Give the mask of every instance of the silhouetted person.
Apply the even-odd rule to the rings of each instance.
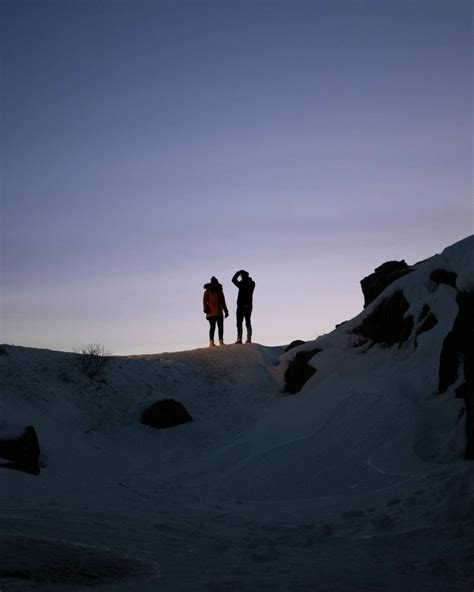
[[[236,313],[237,321],[237,338],[236,343],[242,343],[242,329],[244,318],[245,320],[247,335],[246,343],[251,343],[252,333],[251,318],[253,302],[253,295],[255,284],[247,271],[243,270],[239,270],[233,275],[232,282],[238,287],[239,291],[237,301],[237,309]]]
[[[210,325],[209,338],[209,347],[215,347],[214,337],[217,324],[219,340],[221,346],[225,345],[223,340],[224,334],[224,313],[226,318],[229,316],[223,291],[222,286],[218,281],[216,277],[212,276],[210,283],[204,284],[203,308]]]

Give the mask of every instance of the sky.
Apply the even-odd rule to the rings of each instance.
[[[213,274],[222,282],[231,315],[225,322],[225,341],[235,341],[236,289],[230,280],[236,270],[247,269],[256,282],[253,313],[254,341],[268,345],[284,344],[294,339],[312,339],[358,313],[364,304],[359,281],[387,259],[417,262],[474,232],[472,185],[472,14],[470,1],[421,0],[205,1],[1,0],[1,342],[69,351],[98,340],[115,355],[191,349],[208,345],[208,325],[202,310],[203,285]]]

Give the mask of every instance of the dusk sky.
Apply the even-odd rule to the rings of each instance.
[[[269,345],[285,344],[294,339],[312,339],[362,310],[363,300],[359,281],[387,259],[403,259],[414,264],[474,232],[472,189],[472,3],[467,0],[326,0],[274,2],[214,1],[1,1],[2,70],[1,83],[2,263],[2,343],[67,350],[98,340],[115,354],[173,351],[208,345],[208,325],[202,310],[202,286],[214,274],[223,284],[231,316],[225,322],[225,341],[235,342],[235,306],[237,291],[230,280],[235,270],[247,269],[256,282],[253,319],[255,341]]]

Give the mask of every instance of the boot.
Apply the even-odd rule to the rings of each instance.
[[[225,344],[223,339],[221,339],[220,341],[219,339],[219,344],[220,346],[224,346]]]
[[[209,347],[216,347],[216,345],[214,341],[215,340],[210,340],[209,343]]]
[[[238,337],[235,343],[236,344],[242,344],[242,338],[240,337]]]
[[[245,343],[251,343],[251,337],[252,336],[248,335]]]

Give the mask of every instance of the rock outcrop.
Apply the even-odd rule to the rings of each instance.
[[[457,274],[453,272],[448,271],[444,269],[438,269],[430,272],[430,280],[437,284],[445,284],[452,287],[456,289],[457,288],[456,284]]]
[[[296,353],[295,357],[290,361],[284,375],[284,380],[285,384],[284,391],[290,394],[296,394],[302,389],[304,385],[316,372],[316,370],[313,366],[309,365],[309,361],[318,353],[322,351],[322,350],[318,348],[313,349]]]
[[[285,353],[296,347],[301,346],[299,345],[304,345],[305,341],[301,340],[297,339],[299,340],[295,340],[288,344],[284,349],[284,351]]]
[[[383,291],[387,287],[396,280],[411,272],[412,270],[403,259],[400,261],[389,261],[384,263],[375,269],[373,273],[362,279],[360,283],[364,297],[364,308],[366,307],[378,297]]]
[[[466,414],[466,437],[467,441],[465,453],[465,459],[474,460],[474,293],[458,292],[456,299],[459,309],[458,314],[454,322],[453,327],[444,340],[440,357],[439,370],[439,381],[438,390],[441,395],[458,380],[461,367],[464,380],[456,389],[456,396],[464,399]]]
[[[409,308],[409,304],[404,295],[403,291],[398,290],[389,297],[383,299],[373,311],[365,317],[360,325],[352,330],[353,333],[362,337],[374,344],[381,344],[387,346],[392,346],[396,344],[402,345],[409,337],[413,329],[414,323],[413,316],[404,317]]]

